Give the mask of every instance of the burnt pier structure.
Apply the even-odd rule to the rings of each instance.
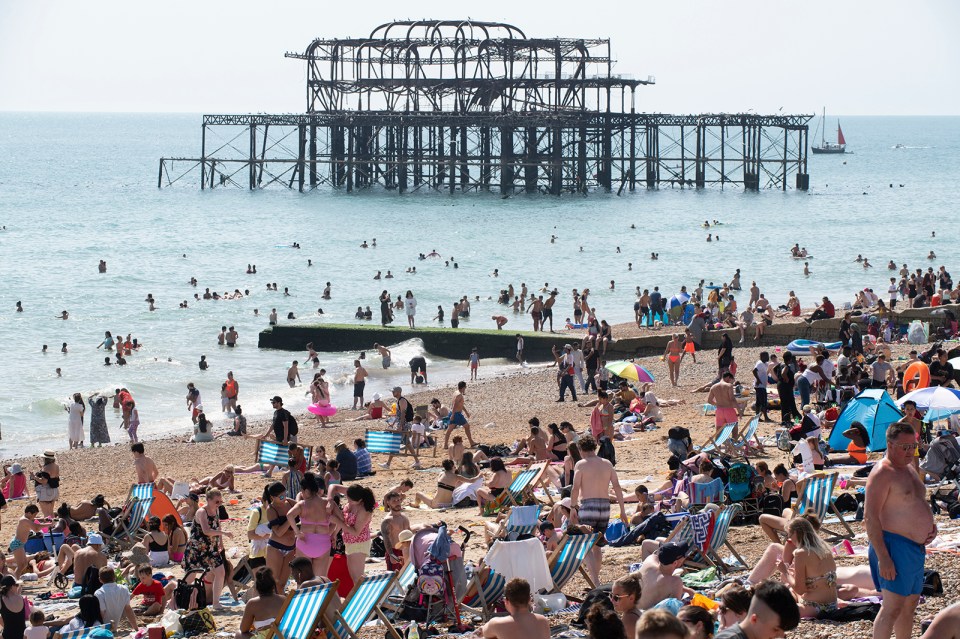
[[[199,176],[200,188],[236,187],[254,189],[278,185],[302,191],[327,186],[349,191],[377,186],[403,193],[421,190],[456,191],[535,192],[554,194],[633,190],[637,188],[735,186],[746,190],[808,188],[809,115],[706,114],[678,115],[637,112],[638,89],[656,83],[652,75],[641,79],[614,73],[609,39],[529,38],[518,27],[500,23],[426,20],[388,23],[376,27],[367,38],[316,39],[301,53],[286,53],[286,57],[306,62],[306,112],[293,114],[203,115],[200,158],[161,158],[157,186],[168,186]]]

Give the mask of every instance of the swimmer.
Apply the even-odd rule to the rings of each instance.
[[[64,310],[63,310],[60,315],[56,316],[57,319],[67,320],[69,317],[68,311]]]
[[[372,247],[376,247],[377,246],[377,242],[376,238],[373,238],[372,241]]]
[[[556,239],[557,239],[557,236],[553,235],[551,235],[550,243],[553,244],[554,244]]]
[[[490,318],[495,321],[498,330],[502,330],[503,326],[509,321],[505,316],[495,315]]]
[[[610,290],[615,290],[615,282],[616,281],[612,280],[610,282]]]
[[[499,273],[498,269],[495,268],[492,274],[493,277],[499,277]]]
[[[312,267],[312,259],[308,259],[307,267]]]
[[[616,249],[616,253],[619,254],[621,253],[621,250],[619,246],[617,246]]]
[[[42,354],[46,354],[48,349],[48,347],[45,343],[44,345],[43,343],[41,351]]]
[[[327,300],[331,299],[331,282],[328,281],[323,291],[322,298],[323,299]]]
[[[856,257],[855,262],[860,263],[864,261],[864,259],[861,254],[858,254],[857,259]]]
[[[932,249],[927,257],[927,259],[932,260],[936,259],[936,256],[933,250]]]
[[[21,313],[23,312],[23,309],[21,301],[17,301],[16,304],[16,312]]]
[[[98,269],[99,273],[105,273],[107,269],[107,265],[106,261],[102,260],[99,261]]]
[[[65,342],[63,343],[62,344],[61,353],[66,354],[68,351],[68,346],[66,342]]]
[[[368,248],[369,246],[366,240],[364,240],[360,246],[362,248]]]
[[[713,241],[712,238],[713,238],[712,234],[708,234],[708,236],[706,239],[707,242],[711,242]]]
[[[873,265],[869,263],[868,259],[864,258],[862,265],[864,269],[871,268],[873,267]]]
[[[61,367],[60,369],[59,367],[55,369],[56,375],[58,378],[62,377]]]
[[[632,263],[628,263],[628,271],[632,271]]]
[[[393,279],[394,277],[392,274],[392,273],[389,269],[386,274],[385,279]]]
[[[376,275],[375,275],[373,279],[375,280],[379,280],[382,278],[381,271],[378,270]]]
[[[811,273],[808,262],[804,262],[804,275],[808,277]]]

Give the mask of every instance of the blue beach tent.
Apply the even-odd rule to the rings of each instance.
[[[832,450],[845,451],[850,440],[842,435],[844,431],[850,428],[853,422],[859,422],[864,425],[871,441],[867,447],[868,451],[884,451],[886,447],[885,433],[889,425],[900,420],[903,414],[886,391],[882,389],[868,389],[861,392],[848,403],[841,412],[827,442]]]

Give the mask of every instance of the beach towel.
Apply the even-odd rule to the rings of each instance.
[[[532,592],[538,592],[542,588],[551,591],[554,586],[542,543],[535,538],[518,541],[496,541],[488,551],[483,560],[484,564],[503,576],[508,581],[515,577],[525,578],[530,584]]]
[[[467,499],[471,499],[476,501],[476,492],[483,484],[483,477],[477,477],[472,483],[460,485],[455,488],[452,494],[452,504],[458,504]]]

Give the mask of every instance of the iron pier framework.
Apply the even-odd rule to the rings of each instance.
[[[375,28],[367,39],[314,40],[304,52],[285,55],[306,62],[306,113],[293,114],[203,115],[200,158],[161,158],[157,186],[170,186],[198,173],[201,188],[235,187],[257,189],[277,184],[303,191],[327,185],[352,191],[377,185],[403,193],[420,190],[575,193],[661,187],[739,186],[746,190],[808,188],[808,115],[707,114],[673,115],[636,112],[637,89],[656,81],[614,74],[609,39],[529,38],[518,28],[508,24],[465,21],[391,22]]]

